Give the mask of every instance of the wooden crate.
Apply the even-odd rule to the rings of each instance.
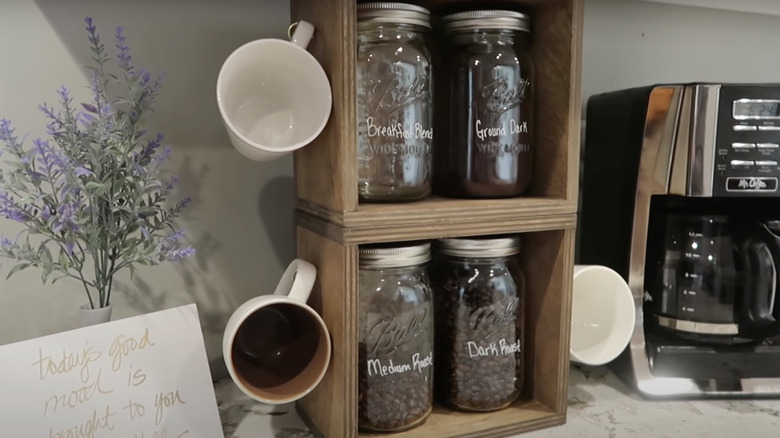
[[[576,219],[580,110],[580,67],[583,0],[527,0],[470,2],[477,8],[501,7],[523,11],[531,15],[533,39],[531,53],[535,67],[536,118],[534,153],[534,181],[528,197],[493,200],[463,200],[434,197],[414,203],[370,204],[357,203],[356,42],[355,0],[291,0],[291,20],[306,20],[314,24],[317,32],[309,48],[328,73],[335,99],[329,124],[315,142],[295,153],[297,256],[315,263],[320,273],[309,303],[322,314],[333,339],[333,360],[321,384],[296,406],[316,434],[329,438],[374,436],[357,430],[358,246],[365,243],[396,242],[447,237],[522,233],[523,239],[522,265],[528,280],[526,314],[526,380],[523,398],[507,409],[490,413],[460,413],[437,406],[425,424],[401,433],[375,435],[391,437],[499,437],[564,423],[568,375],[571,292]],[[454,6],[469,5],[466,1],[430,0],[418,2],[438,14]]]

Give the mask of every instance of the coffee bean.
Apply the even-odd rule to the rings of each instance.
[[[382,432],[404,430],[422,423],[432,411],[433,391],[433,306],[427,272],[421,268],[417,273],[404,276],[401,280],[397,279],[378,281],[369,273],[361,272],[360,323],[360,337],[358,347],[358,425],[361,430]],[[376,284],[384,285],[388,290],[381,290]]]
[[[517,285],[505,265],[496,260],[490,260],[468,263],[461,259],[442,257],[432,265],[431,282],[434,291],[435,313],[436,356],[435,383],[437,399],[444,404],[460,410],[487,411],[503,408],[517,399],[522,389],[523,365],[522,323],[523,319],[522,294],[518,292]]]

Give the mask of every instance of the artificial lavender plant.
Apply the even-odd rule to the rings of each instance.
[[[4,143],[0,173],[0,215],[21,224],[23,229],[15,238],[3,237],[0,243],[0,254],[17,262],[7,276],[32,266],[41,269],[44,284],[68,277],[80,280],[92,308],[109,306],[114,276],[125,268],[132,274],[136,265],[153,265],[193,255],[194,249],[182,242],[183,232],[175,226],[175,220],[189,204],[188,197],[170,206],[169,198],[177,183],[177,177],[162,180],[162,168],[172,150],[163,144],[162,135],[150,136],[143,126],[160,89],[162,76],[153,76],[149,71],[135,67],[121,27],[115,28],[116,74],[107,71],[112,62],[91,18],[85,20],[92,53],[90,71],[91,102],[75,104],[66,87],[59,89],[59,109],[44,104],[39,107],[48,120],[47,131],[48,139],[37,138],[28,145],[16,135],[9,120],[0,119],[0,142]]]

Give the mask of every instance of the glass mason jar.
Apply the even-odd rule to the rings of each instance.
[[[474,411],[492,411],[508,406],[518,398],[523,388],[524,278],[513,256],[520,251],[519,237],[497,237],[490,238],[446,239],[436,242],[431,272],[431,278],[435,307],[435,353],[437,360],[435,379],[437,401],[456,409]]]
[[[445,196],[467,198],[490,198],[511,197],[523,194],[530,186],[532,175],[532,128],[531,63],[526,48],[529,31],[529,18],[520,12],[493,10],[464,12],[443,16],[442,21],[446,37],[443,43],[447,48],[443,52],[441,65],[437,66],[436,89],[437,108],[436,123],[437,135],[434,146],[433,192]]]
[[[361,247],[359,251],[359,314],[358,387],[358,424],[361,429],[369,431],[400,431],[420,424],[431,414],[433,394],[433,305],[426,267],[431,256],[430,243],[405,245],[374,245]]]
[[[432,75],[431,56],[426,44],[426,35],[430,29],[430,13],[426,8],[402,3],[373,2],[357,4],[358,55],[357,61],[358,173],[358,192],[360,201],[388,202],[417,200],[430,195],[431,162],[433,135]]]

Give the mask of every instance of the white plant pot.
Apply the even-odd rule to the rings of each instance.
[[[79,316],[81,327],[85,327],[103,323],[110,321],[112,309],[111,304],[105,307],[92,309],[89,304],[85,304],[79,307]]]

